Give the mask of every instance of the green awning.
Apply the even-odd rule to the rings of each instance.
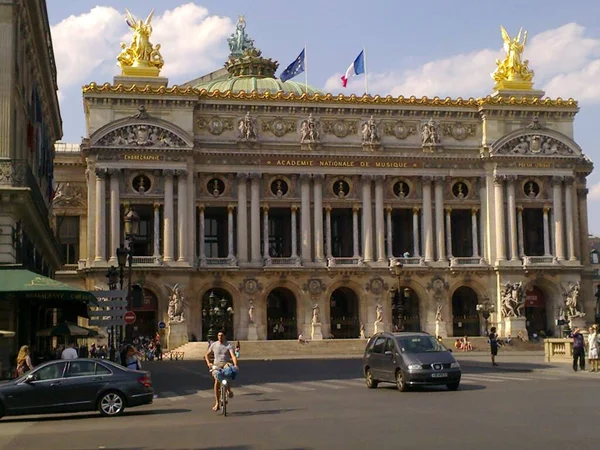
[[[89,292],[44,276],[35,273],[24,269],[4,269],[0,268],[0,299],[14,297],[20,299],[47,301],[66,301],[83,302],[87,304],[97,306],[98,302],[95,296]]]

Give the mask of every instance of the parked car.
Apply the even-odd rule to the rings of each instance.
[[[56,360],[45,363],[13,381],[0,386],[0,416],[57,413],[78,412],[98,410],[102,416],[117,416],[123,413],[126,407],[133,407],[152,403],[154,395],[150,374],[144,371],[134,371],[105,360],[91,359],[75,359],[73,360]]]
[[[376,334],[368,341],[363,358],[363,372],[365,376],[367,387],[376,388],[380,382],[386,382],[395,383],[399,391],[405,391],[411,386],[434,385],[444,385],[450,390],[457,390],[460,384],[461,372],[460,366],[448,349],[434,337],[426,333],[419,332],[415,333],[410,332],[392,333],[385,332]]]

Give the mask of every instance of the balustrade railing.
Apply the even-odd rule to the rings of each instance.
[[[327,264],[329,267],[338,266],[362,266],[364,263],[362,258],[348,257],[329,257]]]
[[[524,256],[523,260],[523,264],[525,265],[544,264],[550,264],[548,265],[554,264],[555,260],[555,256]]]
[[[301,266],[301,261],[299,257],[271,257],[265,261],[265,265],[270,266]]]

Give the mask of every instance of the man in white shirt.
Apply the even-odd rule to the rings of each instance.
[[[64,360],[71,359],[77,359],[78,355],[77,351],[73,348],[73,343],[69,343],[65,349],[63,351],[61,355],[61,359],[66,359]]]

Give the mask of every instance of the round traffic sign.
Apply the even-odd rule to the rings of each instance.
[[[131,311],[127,311],[123,317],[126,324],[133,324],[136,320],[136,316],[135,312]]]
[[[158,328],[161,329],[165,329],[166,327],[166,323],[163,321],[162,321],[158,323]]]

